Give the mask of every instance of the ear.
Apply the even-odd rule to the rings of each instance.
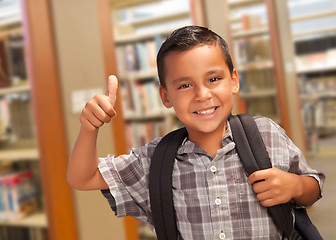
[[[159,87],[159,92],[161,100],[163,104],[166,108],[171,108],[173,106],[170,101],[169,98],[168,94],[167,89],[163,87],[160,84]]]
[[[237,71],[234,67],[233,72],[231,77],[232,79],[232,94],[237,94],[239,91],[240,86],[239,83],[239,76]]]

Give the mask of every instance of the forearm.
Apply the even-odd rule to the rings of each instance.
[[[320,190],[319,185],[316,179],[312,177],[308,176],[301,176],[297,175],[297,185],[296,183],[297,189],[295,197],[294,195],[294,200],[298,203],[304,206],[308,206],[312,204],[319,198],[320,194]]]
[[[107,188],[107,184],[103,179],[98,169],[98,159],[96,147],[96,142],[98,133],[98,129],[93,131],[89,130],[82,126],[69,161],[67,175],[67,179],[69,184],[73,187],[80,190],[87,190],[100,189]]]

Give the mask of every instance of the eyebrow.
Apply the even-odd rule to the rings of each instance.
[[[204,75],[208,76],[214,74],[219,74],[224,75],[225,73],[226,72],[220,69],[214,69],[212,70],[211,70],[205,73],[207,74]],[[186,76],[184,77],[180,77],[173,80],[172,83],[174,85],[179,84],[181,82],[186,81],[190,78]]]
[[[189,77],[179,77],[181,78],[174,79],[172,82],[173,85],[179,84],[181,82],[185,81],[189,79]]]
[[[219,74],[224,74],[226,73],[222,70],[218,69],[213,69],[215,70],[211,70],[206,73],[206,75]]]

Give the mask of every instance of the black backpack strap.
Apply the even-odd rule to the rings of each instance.
[[[155,150],[151,159],[149,175],[149,188],[151,208],[154,225],[157,236],[159,240],[176,240],[177,236],[176,217],[173,203],[172,184],[172,175],[173,167],[177,151],[180,146],[187,135],[187,131],[184,127],[168,134],[163,138],[161,140]]]
[[[253,117],[247,114],[242,114],[237,116],[233,116],[231,115],[229,119],[233,137],[234,141],[236,145],[237,152],[244,167],[246,171],[249,175],[256,171],[263,169],[271,168],[272,167],[270,159],[265,146]],[[293,233],[293,217],[291,213],[291,206],[288,204],[282,204],[266,208],[268,211],[278,229],[279,229],[289,240]]]

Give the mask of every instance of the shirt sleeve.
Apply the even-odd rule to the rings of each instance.
[[[101,192],[108,201],[110,206],[118,217],[129,216],[137,218],[139,220],[147,222],[151,220],[151,216],[149,199],[148,180],[148,176],[150,163],[150,159],[157,144],[158,140],[157,139],[142,147],[131,150],[129,154],[125,155],[121,155],[117,157],[111,154],[103,158],[99,158],[99,163],[98,167],[104,179],[110,188]]]

